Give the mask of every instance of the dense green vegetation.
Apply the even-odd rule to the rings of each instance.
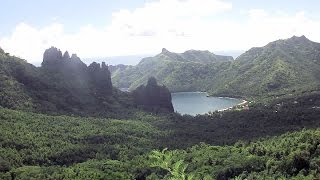
[[[0,90],[0,98],[1,106],[5,106],[9,108],[21,109],[28,110],[32,109],[32,102],[30,102],[31,98],[23,84],[19,82],[18,78],[24,80],[25,74],[29,74],[30,77],[34,77],[35,67],[28,63],[24,60],[11,56],[7,53],[2,50],[0,52],[0,85],[1,83]],[[18,75],[20,77],[14,77]]]
[[[318,148],[320,140],[320,130],[301,130],[305,128],[313,128],[320,127],[320,94],[315,92],[311,94],[299,97],[280,99],[266,105],[258,104],[252,105],[250,110],[244,111],[216,112],[200,116],[182,116],[175,114],[154,115],[150,113],[138,112],[132,115],[130,119],[104,119],[63,116],[51,116],[19,111],[6,109],[0,109],[0,179],[28,179],[32,177],[38,179],[159,179],[172,177],[176,179],[188,178],[193,179],[219,179],[236,178],[240,179],[269,178],[289,178],[296,177],[305,178],[319,175]],[[270,137],[297,130],[301,132],[286,135],[265,140],[258,140],[263,137]],[[152,151],[156,148],[160,151]],[[170,149],[162,152],[166,148]]]
[[[232,146],[212,146],[204,144],[200,144],[186,150],[178,150],[168,151],[165,149],[161,151],[154,151],[150,153],[149,167],[154,167],[156,171],[148,177],[151,179],[228,179],[232,178],[237,179],[314,179],[320,177],[320,144],[320,132],[318,128],[317,130],[305,130],[298,132],[287,134],[277,137],[251,142],[246,142],[240,141]]]
[[[239,140],[253,140],[260,137],[279,135],[286,132],[299,130],[303,128],[311,128],[320,127],[320,93],[313,93],[313,94],[281,99],[265,104],[258,103],[250,105],[250,110],[223,112],[214,112],[204,115],[192,116],[186,115],[182,116],[178,115],[171,115],[161,119],[157,120],[154,124],[161,129],[171,131],[170,136],[164,137],[164,147],[168,147],[173,149],[178,148],[184,148],[189,147],[200,142],[204,142],[217,145],[232,144]]]
[[[304,36],[298,37],[295,36],[289,39],[274,41],[261,48],[253,48],[238,57],[223,73],[219,74],[215,77],[216,81],[213,81],[209,93],[214,94],[227,95],[252,96],[260,96],[284,94],[294,94],[312,90],[319,90],[320,80],[320,44],[311,41]]]
[[[138,65],[125,67],[120,65],[112,68],[112,81],[116,87],[127,87],[133,90],[142,84],[146,84],[148,77],[154,76],[158,80],[160,84],[164,84],[171,92],[176,91],[190,91],[205,90],[207,89],[206,85],[208,81],[211,81],[215,74],[222,70],[222,67],[228,64],[233,58],[229,56],[222,56],[216,55],[207,51],[200,51],[190,50],[180,54],[178,53],[172,53],[165,49],[163,49],[161,53],[156,56],[142,59]]]
[[[122,67],[114,70],[112,78],[116,87],[127,87],[134,88],[146,82],[146,77],[152,74],[158,79],[159,83],[167,86],[170,91],[206,91],[211,95],[228,96],[255,97],[260,96],[299,93],[310,90],[319,90],[320,80],[320,60],[320,44],[310,41],[305,36],[299,37],[295,36],[289,39],[272,42],[263,47],[250,49],[233,61],[214,61],[196,62],[193,57],[203,58],[203,53],[194,50],[193,56],[184,57],[188,60],[180,61],[179,54],[163,52],[155,57],[143,59],[137,66]]]
[[[320,171],[319,152],[320,130],[303,130],[299,132],[283,135],[279,137],[257,140],[258,138],[306,127],[320,127],[316,122],[320,113],[318,112],[306,118],[307,112],[302,112],[301,118],[293,114],[285,121],[282,117],[276,121],[270,121],[274,116],[268,111],[264,112],[264,118],[269,120],[261,121],[258,117],[262,114],[257,114],[253,117],[248,116],[248,121],[239,121],[236,117],[246,115],[239,112],[222,112],[221,120],[215,115],[199,116],[188,123],[184,122],[189,120],[156,116],[144,113],[138,113],[131,119],[126,120],[108,119],[84,118],[65,116],[51,116],[5,109],[0,109],[0,179],[104,179],[160,179],[172,177],[176,179],[197,179],[201,178],[210,179],[246,178],[250,179],[259,178],[289,178],[293,177],[310,178],[318,176]],[[213,146],[198,142],[203,142],[211,144],[221,144],[221,146]],[[160,124],[167,124],[171,127],[162,128]],[[288,123],[292,124],[288,129],[284,128]],[[293,122],[289,122],[289,118],[296,118]],[[261,131],[254,132],[259,126]],[[172,149],[162,151],[165,147]],[[253,124],[254,119],[259,122]],[[227,122],[221,125],[222,120]],[[172,126],[180,124],[180,127]],[[153,151],[154,148],[161,151]],[[241,142],[236,139],[243,139]],[[222,145],[226,143],[231,145]]]
[[[94,175],[96,170],[102,165],[112,168],[105,168],[110,174],[104,171],[104,176],[120,177],[128,177],[124,171],[129,171],[130,166],[127,165],[127,161],[140,154],[145,153],[157,147],[157,139],[165,135],[165,132],[159,130],[150,124],[155,118],[143,114],[138,116],[144,117],[144,121],[137,119],[125,120],[107,119],[79,118],[67,116],[50,116],[11,110],[5,109],[0,109],[0,175],[0,180],[7,176],[12,177],[29,178],[27,177],[48,178],[52,176],[53,180],[60,176],[54,176],[61,173],[67,175],[61,177],[68,177],[77,176],[77,166],[84,167],[92,167],[93,171],[88,173]],[[62,168],[70,165],[71,169]],[[70,171],[75,171],[73,175]],[[76,164],[84,162],[84,164]]]

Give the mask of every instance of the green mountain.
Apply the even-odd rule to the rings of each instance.
[[[120,88],[127,87],[132,90],[141,85],[146,83],[147,79],[151,76],[153,76],[158,80],[160,84],[164,84],[172,91],[189,91],[206,90],[206,82],[218,72],[220,71],[219,67],[220,67],[227,63],[227,64],[234,59],[230,56],[224,56],[216,55],[207,51],[202,51],[190,50],[180,54],[178,53],[173,53],[163,48],[162,52],[154,57],[143,58],[137,66],[114,66],[112,69],[112,80],[115,86]]]
[[[222,95],[257,96],[268,94],[288,94],[298,92],[302,92],[310,90],[318,90],[320,86],[320,44],[310,41],[305,36],[297,37],[295,36],[289,39],[274,41],[261,48],[252,48],[240,56],[224,71],[216,76],[216,78],[212,82],[209,91],[212,94]]]
[[[24,110],[52,114],[67,114],[99,116],[113,116],[124,115],[129,113],[138,107],[138,104],[135,104],[134,97],[131,93],[125,93],[113,88],[111,80],[111,74],[106,63],[99,64],[94,62],[88,66],[82,62],[80,58],[75,53],[70,57],[68,51],[63,54],[59,49],[52,47],[44,51],[42,66],[38,68],[28,63],[24,60],[11,56],[3,51],[0,52],[0,84],[0,105],[7,108]],[[162,108],[163,103],[171,105],[171,97],[166,99],[161,104],[154,104],[154,108]],[[160,88],[164,88],[156,85],[155,89]],[[173,112],[172,107],[168,111]]]
[[[9,53],[5,53],[1,48],[0,51],[0,102],[1,102],[0,106],[16,109],[20,109],[29,110],[33,109],[33,105],[31,95],[28,93],[27,86],[36,86],[40,81],[36,80],[39,75],[36,67],[26,62],[26,61],[10,55]]]
[[[206,51],[190,51],[180,54],[172,53],[164,49],[162,53],[154,57],[143,59],[137,66],[132,66],[113,68],[113,73],[112,78],[117,87],[129,87],[132,89],[146,82],[147,77],[153,75],[172,92],[179,91],[207,91],[210,95],[229,96],[256,96],[278,94],[288,94],[307,91],[318,90],[320,86],[320,44],[309,40],[305,36],[299,37],[294,37],[284,40],[280,40],[272,42],[263,47],[250,49],[233,61],[231,57],[218,56]]]

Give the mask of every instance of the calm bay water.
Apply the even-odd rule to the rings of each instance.
[[[238,99],[231,98],[217,97],[207,97],[207,93],[203,92],[180,92],[178,93],[172,93],[172,101],[174,108],[175,111],[182,114],[196,115],[197,114],[204,114],[210,111],[214,111],[224,109],[238,104],[242,102],[242,100]]]

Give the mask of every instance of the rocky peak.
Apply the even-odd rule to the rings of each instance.
[[[142,85],[137,88],[137,89],[133,91],[133,95],[135,103],[140,107],[148,111],[157,112],[174,112],[173,106],[172,103],[171,94],[169,90],[164,86],[160,86],[158,85],[156,80],[154,77],[150,77],[146,86]]]
[[[102,62],[101,68],[103,69],[107,69],[108,71],[108,65],[105,64],[105,62]]]
[[[55,47],[50,47],[49,49],[45,50],[43,57],[43,62],[48,62],[60,60],[62,59],[62,51],[61,53],[60,49],[58,49]]]
[[[101,63],[101,67],[99,63],[94,62],[92,63],[88,66],[90,72],[94,73],[103,72],[107,72],[107,74],[110,74],[110,71],[108,69],[108,65],[105,64],[107,63],[103,62]]]
[[[169,53],[171,52],[166,49],[166,48],[162,48],[162,52],[160,53],[167,54],[165,53]]]
[[[100,68],[100,64],[95,62],[91,63],[88,67],[90,71],[98,71]]]
[[[303,35],[299,37],[300,36],[295,36],[295,35],[289,39],[298,40],[307,40],[307,38]]]
[[[108,71],[108,67],[103,61],[101,67],[99,63],[93,62],[88,66],[88,70],[91,81],[94,85],[96,94],[103,94],[108,95],[112,94],[112,89],[111,74],[109,70]]]
[[[72,54],[71,57],[72,60],[81,61],[79,57],[78,58],[77,54]]]
[[[66,59],[70,59],[70,56],[67,50],[63,55],[63,59],[68,60]]]
[[[180,57],[182,56],[178,53],[171,52],[164,48],[163,47],[162,52],[157,56],[165,56],[173,60],[179,61],[183,61],[183,57]]]
[[[296,43],[307,43],[311,41],[303,35],[299,37],[298,36],[294,36],[286,40],[289,42]]]
[[[71,58],[68,51],[66,51],[62,56],[62,52],[59,49],[55,47],[51,47],[44,52],[42,66],[51,69],[58,69],[62,70],[63,69],[67,71],[69,71],[71,67],[74,71],[80,70],[81,71],[85,68],[87,67],[76,54],[72,54]]]
[[[304,36],[294,36],[290,38],[286,39],[277,40],[269,43],[268,43],[265,47],[259,48],[264,50],[281,49],[300,48],[304,48],[308,47],[308,46],[313,44],[313,42],[311,41],[303,35]]]
[[[76,54],[72,54],[69,62],[66,63],[70,65],[68,66],[75,68],[79,70],[82,69],[80,70],[85,70],[87,67],[87,65],[81,61],[81,60]]]

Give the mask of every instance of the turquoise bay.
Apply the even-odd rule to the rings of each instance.
[[[172,101],[174,108],[175,111],[181,114],[187,114],[192,115],[203,114],[214,111],[228,108],[236,105],[242,102],[242,100],[233,98],[221,97],[207,97],[207,93],[203,92],[179,92],[177,93],[172,93]]]

